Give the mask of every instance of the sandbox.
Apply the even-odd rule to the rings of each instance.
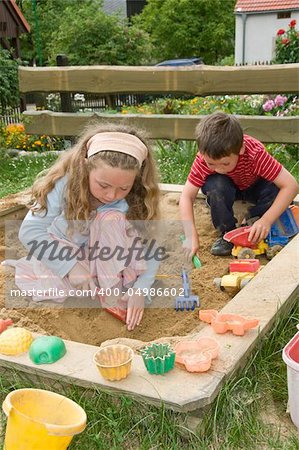
[[[198,310],[177,312],[172,308],[147,308],[141,325],[132,332],[128,332],[125,325],[102,310],[89,308],[65,308],[60,305],[53,307],[33,304],[29,299],[22,299],[15,310],[7,310],[4,306],[3,285],[5,277],[13,277],[13,271],[6,272],[1,268],[2,293],[1,300],[0,318],[12,317],[16,325],[23,326],[35,332],[56,335],[65,339],[68,351],[63,359],[52,365],[38,367],[33,365],[26,354],[16,357],[6,357],[1,354],[0,367],[14,368],[28,373],[84,386],[120,391],[155,403],[163,401],[169,407],[182,411],[198,409],[210,403],[214,399],[225,379],[243,363],[259,338],[271,325],[276,315],[291,307],[295,299],[298,282],[299,269],[298,262],[298,237],[293,239],[250,283],[235,296],[235,292],[220,292],[213,284],[213,279],[225,274],[231,257],[217,258],[210,255],[210,246],[217,236],[211,225],[209,211],[203,200],[198,199],[196,205],[196,214],[200,219],[198,226],[201,242],[201,259],[203,267],[190,272],[193,293],[199,295],[202,309],[215,309],[239,314],[249,317],[257,317],[260,321],[260,328],[248,331],[244,337],[234,336],[230,333],[223,335],[216,335],[210,326],[199,321]],[[181,339],[196,339],[201,336],[212,336],[220,343],[220,357],[213,361],[211,370],[203,374],[191,374],[178,367],[166,375],[151,375],[147,373],[138,352],[145,342],[154,341],[168,342],[174,344]],[[108,382],[101,378],[92,362],[92,357],[100,345],[112,342],[125,343],[133,348],[136,352],[133,362],[133,370],[128,378],[119,382]],[[179,192],[168,192],[163,199],[162,212],[167,219],[174,220],[178,219],[178,204]],[[175,236],[170,236],[174,241],[171,248],[177,253],[177,266],[172,269],[176,272],[180,271],[182,255],[179,239]],[[16,247],[9,250],[9,257],[21,256],[16,239]],[[5,243],[1,241],[2,251],[6,250]],[[163,287],[163,279],[157,280]]]

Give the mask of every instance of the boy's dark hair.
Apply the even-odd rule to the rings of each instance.
[[[196,127],[196,138],[200,153],[208,156],[213,159],[219,159],[232,154],[239,154],[243,143],[243,131],[239,122],[233,115],[226,114],[222,112],[215,112],[205,117]]]

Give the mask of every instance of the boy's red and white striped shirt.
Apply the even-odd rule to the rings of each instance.
[[[244,154],[239,155],[238,162],[234,170],[226,174],[225,175],[231,178],[239,189],[242,190],[246,189],[253,185],[258,178],[263,178],[272,182],[276,179],[282,169],[282,165],[274,158],[269,154],[262,143],[256,139],[248,135],[244,135],[244,143],[245,149]],[[210,175],[217,173],[209,169],[201,153],[199,151],[195,159],[188,177],[188,181],[196,187],[202,187],[205,183],[206,178]]]

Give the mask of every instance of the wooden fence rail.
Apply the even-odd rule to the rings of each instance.
[[[121,93],[177,93],[198,95],[269,94],[295,93],[298,91],[299,73],[299,64],[286,64],[282,65],[229,67],[201,66],[175,67],[111,66],[89,66],[36,68],[20,67],[19,72],[19,84],[21,93],[38,92],[89,92],[106,94]],[[56,135],[75,135],[92,119],[130,122],[143,127],[148,130],[151,138],[162,138],[174,140],[185,139],[194,139],[194,128],[203,116],[179,115],[146,115],[138,114],[122,115],[66,113],[55,113],[47,111],[26,111],[29,120],[26,128],[29,133]],[[295,143],[299,142],[298,130],[299,126],[299,119],[295,117],[249,116],[240,116],[240,121],[246,132],[265,142],[276,142]]]

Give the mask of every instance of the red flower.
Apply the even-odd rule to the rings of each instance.
[[[290,43],[290,39],[286,38],[285,38],[281,40],[281,43],[284,45],[286,45]]]
[[[277,36],[283,35],[285,32],[285,30],[283,29],[279,29],[277,32]]]
[[[292,28],[294,28],[296,25],[296,20],[294,19],[289,23],[289,27]]]

